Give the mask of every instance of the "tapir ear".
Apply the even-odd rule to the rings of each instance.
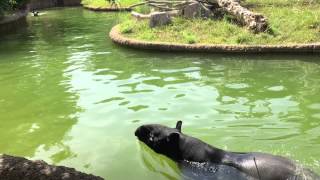
[[[176,125],[176,129],[180,132],[181,132],[182,122],[183,121],[177,121]]]
[[[167,141],[174,143],[178,143],[180,138],[180,134],[178,132],[174,132],[168,135],[170,136],[167,137]]]

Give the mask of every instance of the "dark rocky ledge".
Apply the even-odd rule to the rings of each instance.
[[[156,42],[140,40],[135,39],[126,37],[122,35],[119,29],[119,25],[115,25],[110,31],[109,36],[113,42],[120,45],[129,47],[133,48],[142,49],[162,51],[170,51],[177,52],[175,51],[190,52],[194,52],[217,53],[295,53],[293,54],[300,53],[320,53],[320,43],[300,44],[276,45],[237,45],[215,44],[186,44],[178,43],[160,42]]]
[[[27,9],[18,10],[12,14],[6,16],[1,19],[0,20],[0,33],[4,33],[9,32],[18,27],[26,25],[26,16],[28,15],[29,9],[25,8]]]
[[[28,9],[23,9],[25,10],[19,10],[12,14],[4,17],[0,20],[0,25],[2,25],[16,21],[22,18],[25,18],[27,15],[29,11]]]
[[[7,155],[0,155],[0,179],[3,180],[103,180],[103,178],[89,174],[86,174],[75,170],[75,169],[62,166],[56,166],[50,165],[43,161],[31,161],[24,158],[11,156]]]

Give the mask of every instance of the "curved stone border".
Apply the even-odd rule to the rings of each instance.
[[[0,21],[0,32],[4,32],[11,31],[11,29],[16,28],[14,27],[20,26],[23,22],[20,21],[25,21],[29,11],[29,9],[27,8],[23,10],[20,10],[11,15],[6,16],[1,20]]]
[[[150,42],[126,37],[121,34],[119,29],[119,25],[115,25],[111,30],[109,34],[110,37],[113,42],[124,46],[141,49],[155,50],[168,51],[173,51],[196,52],[221,53],[320,53],[320,43],[308,44],[301,44],[279,45],[234,45],[212,44],[185,44],[179,43],[157,42]]]
[[[83,5],[83,8],[89,10],[93,11],[108,12],[114,12],[127,11],[131,11],[132,9],[128,7],[113,8],[109,7],[92,7]]]

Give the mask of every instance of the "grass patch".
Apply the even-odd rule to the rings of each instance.
[[[131,21],[127,21],[123,23],[122,23],[120,27],[120,32],[124,34],[131,33],[133,32],[134,25],[133,23],[135,22]]]
[[[195,44],[197,42],[197,38],[196,37],[193,33],[189,32],[184,32],[182,33],[184,40],[185,38],[185,42],[189,44]]]
[[[312,5],[319,4],[320,2],[320,0],[262,0],[245,0],[243,4],[248,5],[250,6],[248,7],[255,6],[265,6],[263,7],[270,6],[278,6],[276,7],[283,6],[299,6]]]
[[[129,16],[121,22],[121,26],[127,22],[135,22],[131,24],[132,27],[130,32],[125,34],[126,36],[142,40],[154,41],[188,43],[191,44],[197,43],[208,44],[281,44],[304,43],[309,43],[320,42],[320,0],[247,0],[242,4],[248,7],[252,10],[263,14],[267,17],[272,33],[264,33],[254,34],[245,28],[232,23],[228,18],[223,18],[219,20],[207,20],[197,19],[189,20],[181,18],[174,18],[172,24],[167,26],[150,29],[147,21],[137,21]]]
[[[111,7],[111,5],[108,0],[82,0],[82,4],[85,6],[91,7],[94,8],[104,8]],[[140,2],[140,0],[116,0],[117,3],[120,4],[120,7],[127,7]]]

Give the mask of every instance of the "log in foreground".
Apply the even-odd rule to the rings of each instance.
[[[62,166],[56,166],[50,165],[43,161],[31,161],[24,158],[11,156],[7,155],[0,155],[0,179],[7,180],[103,180],[103,178],[89,174],[86,174],[75,170],[75,169]]]
[[[234,16],[251,30],[257,33],[260,32],[265,32],[268,28],[268,24],[266,18],[262,15],[258,13],[255,13],[246,8],[241,6],[238,0],[209,0],[209,1],[214,3],[216,2],[222,8],[229,13]]]

